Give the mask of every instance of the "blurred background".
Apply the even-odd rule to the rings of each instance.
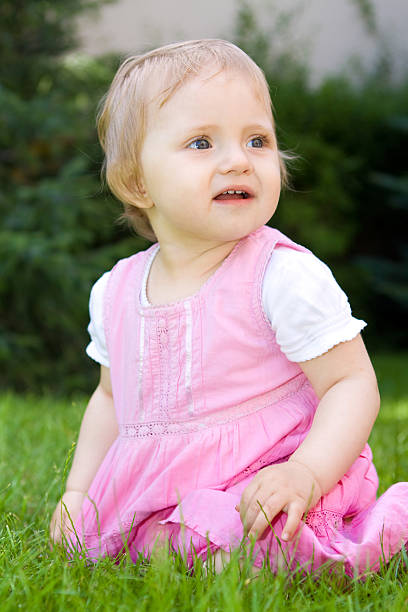
[[[86,355],[89,292],[92,283],[118,260],[149,245],[116,222],[122,207],[100,183],[102,156],[96,137],[95,122],[96,108],[123,56],[184,38],[223,37],[239,44],[264,70],[271,88],[281,148],[297,154],[290,168],[292,186],[283,195],[272,225],[308,247],[330,265],[340,285],[348,292],[354,315],[369,322],[364,337],[370,352],[407,350],[408,342],[408,169],[408,38],[404,32],[408,17],[407,0],[290,0],[218,1],[156,0],[2,0],[0,7],[0,349],[0,386],[20,391],[51,392],[69,395],[93,390],[99,370]]]

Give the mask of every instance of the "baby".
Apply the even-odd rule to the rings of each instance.
[[[81,550],[91,559],[128,553],[133,560],[150,555],[156,543],[181,552],[191,567],[195,555],[205,559],[209,549],[218,561],[251,537],[253,564],[259,568],[265,560],[274,572],[284,559],[290,569],[313,570],[326,563],[343,562],[349,574],[378,569],[380,561],[401,550],[408,538],[408,483],[395,485],[376,501],[378,481],[367,440],[380,406],[376,378],[360,334],[366,323],[353,317],[346,297],[323,262],[268,224],[275,211],[286,176],[285,157],[278,148],[268,87],[261,69],[239,48],[223,40],[201,40],[172,44],[126,60],[120,67],[100,110],[99,127],[107,180],[137,232],[155,242],[152,247],[119,262],[92,287],[89,355],[101,366],[100,381],[86,409],[66,490],[53,515],[51,536]]]

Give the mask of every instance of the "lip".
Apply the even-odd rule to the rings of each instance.
[[[254,190],[247,185],[237,184],[233,184],[229,185],[223,187],[217,192],[213,198],[213,200],[217,202],[217,204],[233,203],[236,205],[243,205],[250,200],[254,198]],[[232,198],[230,199],[216,200],[217,197],[226,191],[230,190],[239,191],[243,191],[247,193],[249,197],[240,199]]]

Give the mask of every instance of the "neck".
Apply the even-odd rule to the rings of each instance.
[[[224,243],[215,244],[201,249],[196,247],[191,249],[175,244],[166,244],[160,243],[160,249],[158,256],[161,267],[171,279],[184,278],[186,275],[200,278],[210,274],[217,269],[231,252],[238,241],[233,241]]]
[[[204,249],[189,249],[184,246],[173,244],[160,243],[160,249],[153,262],[148,280],[147,291],[149,301],[154,305],[173,302],[190,296],[197,292],[200,288],[219,267],[231,252],[238,241],[224,243],[215,244]]]

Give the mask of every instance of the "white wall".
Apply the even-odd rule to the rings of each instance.
[[[347,63],[353,55],[360,57],[363,65],[370,65],[375,59],[380,39],[387,45],[393,57],[397,72],[401,72],[407,65],[408,53],[408,0],[373,0],[379,32],[379,39],[371,36],[366,30],[353,0],[252,0],[251,5],[262,17],[261,21],[267,30],[273,30],[270,26],[279,10],[292,10],[297,7],[291,30],[293,41],[298,52],[308,54],[313,80],[317,80],[324,74],[337,71]],[[113,4],[105,6],[97,17],[81,19],[79,29],[83,52],[95,55],[108,51],[118,51],[124,54],[135,53],[175,40],[210,37],[232,38],[239,0],[134,0],[119,0]]]

